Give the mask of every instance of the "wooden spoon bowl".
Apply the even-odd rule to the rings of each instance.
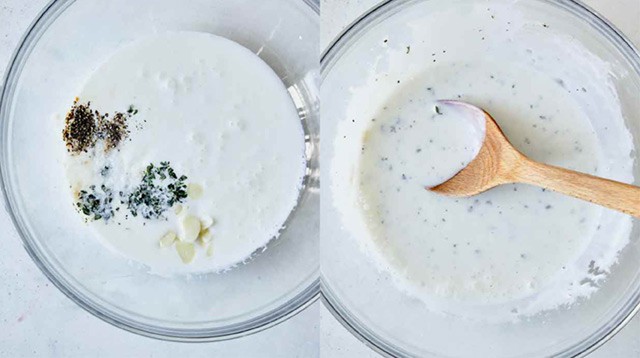
[[[485,139],[476,157],[464,168],[446,182],[428,189],[434,192],[451,196],[472,196],[480,193],[502,184],[523,183],[537,186],[575,197],[635,216],[640,218],[640,188],[635,186],[536,162],[528,158],[517,150],[508,140],[496,122],[486,111],[465,102],[445,100],[437,103],[442,106],[455,106],[462,110],[471,111],[475,115],[482,113],[485,119]]]

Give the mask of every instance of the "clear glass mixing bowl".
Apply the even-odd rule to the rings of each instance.
[[[558,309],[515,322],[497,323],[465,320],[433,313],[424,307],[424,303],[399,291],[389,275],[381,271],[361,250],[357,241],[343,226],[340,215],[332,203],[331,163],[335,153],[332,145],[340,122],[351,120],[344,117],[354,87],[362,86],[373,69],[376,60],[384,70],[386,61],[382,39],[388,38],[401,43],[406,39],[407,19],[415,20],[428,11],[436,11],[474,0],[396,0],[383,2],[356,21],[339,36],[323,55],[321,66],[322,78],[322,130],[325,143],[321,153],[322,168],[321,237],[321,288],[326,305],[343,325],[365,343],[385,356],[508,357],[569,357],[586,355],[615,334],[640,308],[640,244],[638,222],[635,222],[630,242],[619,255],[619,260],[597,292],[588,299],[569,308]],[[488,7],[497,4],[515,7],[527,20],[547,26],[578,42],[598,57],[611,64],[610,77],[621,104],[622,111],[636,148],[640,148],[640,56],[627,39],[605,20],[579,2],[568,0],[529,0],[525,1],[493,0],[476,2]],[[636,160],[634,166],[634,177],[640,179],[640,169]]]
[[[318,62],[319,10],[314,1],[290,0],[259,1],[255,0],[137,0],[90,1],[86,0],[58,0],[49,4],[26,33],[9,66],[0,98],[1,151],[0,156],[2,187],[8,210],[28,252],[39,267],[61,291],[92,314],[119,327],[145,335],[164,339],[203,341],[233,338],[261,330],[287,319],[311,304],[319,295],[318,269],[319,202],[318,181],[319,106],[319,75]],[[292,212],[280,236],[250,262],[226,273],[166,278],[149,274],[146,269],[104,249],[89,230],[68,217],[76,215],[72,209],[61,163],[63,147],[54,116],[64,115],[70,102],[93,70],[123,44],[158,32],[179,30],[208,32],[234,40],[256,53],[280,76],[296,105],[305,128],[308,171],[297,208]]]

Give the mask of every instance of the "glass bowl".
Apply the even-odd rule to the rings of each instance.
[[[179,341],[212,341],[242,336],[267,328],[295,315],[316,300],[319,294],[319,264],[318,249],[319,225],[318,154],[319,132],[319,71],[318,66],[319,8],[314,2],[297,0],[254,1],[192,0],[184,1],[166,0],[114,1],[60,0],[49,4],[34,22],[24,37],[7,70],[0,103],[2,188],[7,208],[30,256],[47,277],[68,297],[94,315],[114,325],[146,336]],[[280,76],[297,108],[305,130],[307,165],[307,173],[297,207],[290,215],[278,238],[269,243],[265,252],[257,253],[250,262],[223,274],[205,274],[167,278],[149,274],[146,268],[104,249],[87,227],[82,227],[69,217],[74,215],[61,162],[64,151],[57,119],[65,114],[72,100],[92,71],[122,45],[162,31],[207,31],[235,41],[256,53]]]
[[[322,127],[325,144],[321,153],[322,168],[321,237],[321,289],[325,303],[339,321],[362,341],[385,356],[505,357],[583,356],[600,346],[624,326],[640,308],[640,244],[638,222],[634,221],[630,241],[620,253],[618,263],[612,267],[608,277],[589,299],[518,320],[506,322],[461,319],[456,316],[432,313],[422,302],[398,290],[391,276],[382,270],[361,250],[359,240],[345,228],[341,215],[333,203],[337,194],[332,183],[333,174],[341,168],[330,166],[336,153],[332,144],[343,122],[353,122],[352,117],[346,117],[352,93],[364,87],[366,76],[378,78],[391,71],[388,64],[409,51],[411,26],[419,22],[423,13],[437,13],[442,33],[448,32],[448,16],[464,16],[465,11],[454,7],[471,3],[486,7],[500,6],[513,11],[500,14],[517,14],[529,22],[552,29],[610,64],[609,84],[620,100],[622,114],[633,139],[633,146],[640,149],[640,56],[627,39],[605,20],[579,2],[568,0],[541,0],[519,1],[501,0],[477,2],[470,0],[386,0],[350,25],[328,48],[322,58]],[[639,185],[640,169],[634,158],[633,170],[635,185]],[[391,55],[384,49],[395,45],[398,49]],[[465,55],[465,46],[453,47]],[[579,69],[582,64],[577,63],[570,66]],[[401,71],[409,71],[411,64],[407,65]],[[431,57],[423,60],[431,63]]]

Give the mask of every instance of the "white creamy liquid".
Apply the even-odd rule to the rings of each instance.
[[[514,66],[494,66],[478,62],[471,64],[452,63],[398,88],[398,94],[385,103],[363,143],[364,149],[360,165],[360,191],[372,236],[406,278],[428,292],[465,300],[486,299],[508,299],[530,294],[565,268],[568,262],[573,262],[597,227],[601,208],[533,187],[521,186],[506,186],[471,198],[455,199],[427,191],[425,187],[443,182],[473,159],[482,138],[465,135],[465,129],[450,116],[434,114],[432,109],[437,98],[456,98],[476,104],[492,113],[515,145],[533,157],[555,156],[562,166],[586,172],[595,173],[601,158],[595,133],[579,109],[556,82]],[[517,87],[534,88],[543,95],[532,99],[529,91],[520,91]],[[517,114],[504,112],[502,102],[519,109]],[[474,94],[464,91],[470,85],[478,88]]]
[[[152,220],[127,215],[123,207],[110,222],[93,221],[97,234],[106,244],[125,256],[144,264],[159,273],[220,271],[244,261],[275,237],[296,204],[305,171],[304,142],[303,130],[294,105],[283,84],[271,68],[252,52],[229,40],[206,33],[182,32],[163,34],[128,45],[117,52],[92,75],[79,95],[80,102],[91,101],[91,107],[102,112],[125,112],[132,104],[139,112],[128,121],[131,132],[126,141],[105,156],[103,151],[97,149],[93,161],[85,154],[68,157],[68,177],[74,190],[104,183],[116,190],[129,189],[139,183],[147,164],[169,161],[178,175],[187,175],[187,183],[200,185],[203,190],[201,198],[187,198],[180,215],[193,215],[213,222],[210,256],[196,244],[196,256],[192,263],[184,264],[173,247],[159,248],[159,240],[168,230],[180,234],[180,217],[171,209],[165,213],[166,219]],[[106,162],[111,168],[106,178],[101,178],[100,171]]]
[[[608,66],[569,39],[556,37],[546,25],[521,19],[510,8],[469,2],[404,24],[401,32],[368,34],[379,43],[352,65],[354,74],[365,72],[359,85],[350,87],[351,96],[334,141],[335,156],[331,163],[333,202],[342,216],[343,223],[379,268],[391,274],[399,289],[425,302],[430,309],[468,317],[487,310],[473,311],[478,307],[497,307],[492,320],[531,314],[573,303],[595,291],[629,238],[631,218],[579,200],[531,186],[507,184],[471,198],[455,198],[438,195],[425,189],[451,177],[474,157],[478,149],[477,130],[461,128],[461,122],[450,116],[434,113],[434,101],[448,99],[465,101],[487,110],[494,117],[514,146],[535,160],[591,174],[627,181],[632,180],[633,146],[619,109],[620,103],[610,85]]]
[[[367,163],[386,170],[385,174],[399,170],[400,178],[404,181],[415,179],[408,174],[407,169],[413,167],[422,172],[421,181],[423,188],[431,188],[448,180],[470,163],[477,155],[483,143],[485,132],[485,120],[484,115],[458,108],[443,101],[437,101],[428,95],[423,98],[405,98],[408,93],[419,93],[425,91],[433,96],[434,92],[433,87],[424,87],[421,82],[415,82],[416,87],[407,90],[412,92],[402,92],[383,107],[380,118],[373,118],[371,127],[364,133],[362,152],[367,161],[379,163]],[[363,185],[367,185],[370,180],[376,181],[382,178],[378,173],[363,173],[361,180]],[[433,163],[426,162],[425,158],[433,158]],[[437,138],[433,135],[437,133]]]

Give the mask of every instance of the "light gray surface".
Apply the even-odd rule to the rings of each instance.
[[[320,349],[322,358],[378,357],[379,355],[359,341],[344,328],[323,306],[321,310]],[[354,20],[381,0],[321,0],[321,46],[323,50],[333,39],[337,35]],[[640,48],[640,0],[586,0],[587,4],[601,13],[613,23]],[[594,353],[588,358],[640,358],[640,314],[617,335]]]
[[[311,358],[319,356],[318,340],[319,328],[319,302],[295,317],[273,328],[254,335],[226,342],[199,344],[164,342],[136,335],[114,327],[92,316],[83,310],[52,286],[27,255],[4,208],[0,204],[0,236],[2,243],[0,254],[0,316],[0,357],[190,357],[298,357]],[[6,65],[25,30],[43,7],[47,4],[49,0],[0,0],[0,75],[4,74]]]
[[[202,344],[187,344],[163,342],[135,335],[113,327],[90,315],[65,297],[40,273],[26,253],[3,207],[0,207],[0,234],[3,244],[0,253],[0,282],[4,288],[0,292],[0,357],[119,357],[124,356],[147,357],[214,357],[218,356],[241,357],[319,357],[317,338],[320,333],[320,350],[322,357],[378,357],[375,353],[361,343],[341,326],[321,304],[317,303],[294,318],[269,330],[248,337],[226,342]],[[25,29],[48,0],[0,0],[0,75],[4,73],[6,64]],[[322,48],[345,26],[378,0],[323,0]],[[640,0],[589,0],[589,4],[597,8],[640,45]],[[623,331],[592,356],[596,358],[626,358],[640,357],[640,317],[636,317]],[[318,318],[319,310],[321,318],[319,327]]]

